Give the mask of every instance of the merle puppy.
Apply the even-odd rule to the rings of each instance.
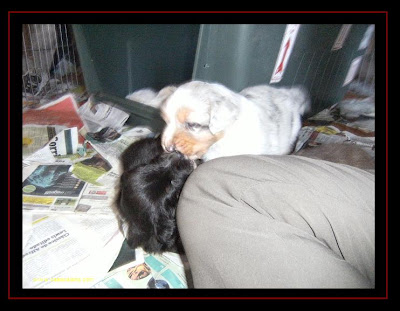
[[[120,187],[116,203],[116,212],[119,223],[120,229],[125,235],[128,245],[132,248],[142,247],[147,253],[160,253],[168,251],[183,252],[176,224],[176,209],[180,193],[187,178],[197,165],[194,161],[186,159],[182,154],[177,152],[171,153],[165,153],[161,145],[160,137],[156,138],[146,138],[135,142],[126,149],[121,157],[123,173],[120,179]]]

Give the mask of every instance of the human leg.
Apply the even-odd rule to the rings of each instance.
[[[191,268],[195,287],[264,288],[357,288],[374,287],[374,176],[364,171],[347,166],[295,156],[239,156],[218,159],[201,164],[189,178],[181,195],[177,213],[178,227]]]

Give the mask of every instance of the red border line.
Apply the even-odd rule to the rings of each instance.
[[[183,13],[181,14],[188,13],[209,13],[213,14],[218,13],[230,14],[239,13],[253,13],[251,14],[258,13],[287,13],[291,14],[302,13],[322,13],[333,14],[337,13],[352,14],[356,13],[360,14],[371,13],[387,13],[387,11],[9,11],[9,13],[24,13],[22,14],[31,13],[52,13],[50,14],[57,13],[76,13],[80,14],[85,13],[91,13],[95,14],[104,13],[117,13],[121,14],[138,13]]]
[[[161,297],[151,297],[153,296],[145,297],[95,297],[82,297],[77,297],[10,297],[10,299],[17,300],[39,300],[43,299],[54,300],[62,299],[79,300],[178,300],[176,299],[183,300],[311,300],[309,299],[318,300],[327,300],[325,299],[334,300],[383,300],[387,298],[383,297],[283,297],[229,297],[225,296],[221,297]]]
[[[388,198],[388,152],[389,154],[388,145],[388,47],[388,13],[386,13],[386,298],[388,298],[388,259],[389,255],[388,250]]]
[[[11,97],[10,92],[11,94],[10,85],[10,49],[10,12],[8,15],[8,296],[10,299],[10,277],[11,279],[10,272],[10,264],[11,260],[10,251],[11,240],[10,239],[11,233],[10,208],[11,204],[10,199],[11,195],[10,182],[10,130],[10,105]]]

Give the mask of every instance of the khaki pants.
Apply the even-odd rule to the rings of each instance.
[[[189,178],[182,192],[178,207],[177,218],[178,227],[190,266],[195,288],[373,288],[375,283],[375,197],[374,174],[348,166],[296,156],[252,156],[248,155],[215,159],[199,166]]]

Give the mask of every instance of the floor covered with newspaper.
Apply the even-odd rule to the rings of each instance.
[[[105,103],[92,103],[90,97],[86,102],[77,103],[73,95],[67,94],[57,100],[35,109],[25,110],[23,116],[23,288],[191,288],[192,283],[186,259],[174,253],[155,255],[147,254],[142,249],[131,250],[127,248],[112,209],[116,184],[120,175],[119,156],[126,147],[136,140],[156,134],[144,127],[129,127],[124,124],[130,115]],[[324,159],[325,155],[318,152],[320,146],[356,145],[368,156],[366,169],[374,170],[375,148],[375,98],[369,94],[354,95],[304,121],[295,150],[295,155],[310,150],[314,157]],[[121,258],[121,248],[129,255]],[[348,164],[345,158],[336,161]]]
[[[187,270],[181,257],[174,253],[165,253],[161,255],[146,254],[142,249],[126,250],[121,260],[120,250],[127,247],[112,209],[116,184],[120,175],[119,157],[122,151],[134,141],[154,134],[148,128],[124,126],[129,114],[104,103],[92,104],[90,98],[85,103],[77,103],[72,95],[67,95],[36,109],[25,110],[23,116],[23,288],[188,288]]]
[[[373,87],[367,87],[355,80],[350,86],[343,100],[315,114],[303,121],[303,126],[301,130],[293,153],[297,155],[305,156],[349,165],[368,170],[374,173],[375,169],[375,92]]]

